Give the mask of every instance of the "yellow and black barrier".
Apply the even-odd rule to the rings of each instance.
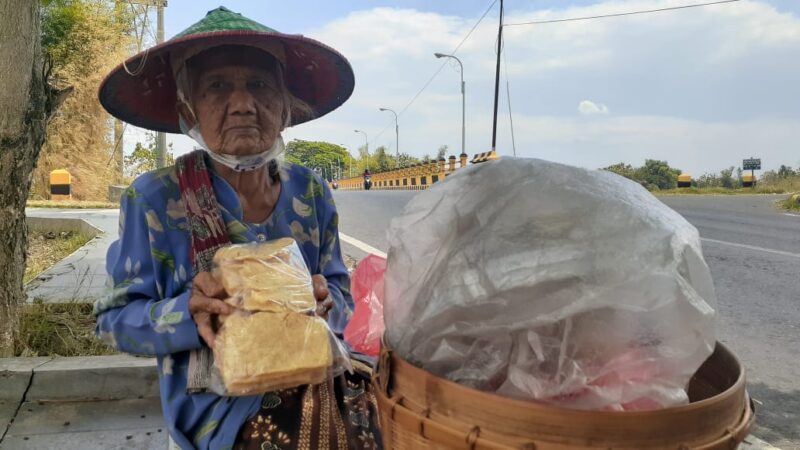
[[[475,164],[485,162],[498,159],[495,151],[491,151],[489,152],[479,153],[474,155],[473,160],[472,158],[471,163]]]
[[[424,163],[420,163],[405,167],[387,170],[370,174],[372,185],[371,190],[423,190],[438,182],[443,181],[446,177],[467,166],[469,158],[467,154],[461,154],[458,158],[452,154],[448,159],[442,158]],[[355,177],[337,180],[338,190],[364,190],[364,181],[363,174]],[[497,159],[496,153],[492,151],[475,155],[471,163],[485,162]],[[460,160],[459,167],[456,167],[456,160]]]
[[[742,177],[742,183],[743,187],[753,187],[756,185],[757,181],[755,177],[751,174],[744,174]]]
[[[50,176],[50,194],[51,200],[71,200],[71,175],[67,170],[61,169],[51,171]]]
[[[680,188],[686,188],[691,187],[692,182],[692,178],[691,175],[687,174],[682,174],[678,176],[677,183],[677,187]]]

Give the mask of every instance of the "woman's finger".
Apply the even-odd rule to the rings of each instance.
[[[208,297],[224,299],[228,296],[222,284],[215,278],[211,272],[202,272],[195,276],[192,284]]]
[[[315,312],[317,316],[327,319],[328,312],[332,309],[333,305],[333,300],[330,297],[318,302]]]
[[[235,308],[229,304],[221,300],[214,298],[210,298],[200,293],[194,293],[189,304],[189,311],[193,314],[202,312],[203,313],[223,315],[227,315],[232,314],[235,310]]]
[[[329,296],[329,291],[327,281],[323,275],[314,275],[312,278],[312,282],[314,291],[314,295],[317,300],[321,301],[325,299]]]
[[[193,316],[195,321],[197,324],[198,333],[208,346],[213,349],[215,341],[216,335],[213,329],[212,325],[211,316],[206,313],[198,313]]]

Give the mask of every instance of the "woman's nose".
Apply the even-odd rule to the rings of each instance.
[[[229,106],[228,110],[230,114],[245,115],[256,114],[256,100],[252,94],[245,88],[238,88],[233,90],[229,98]]]

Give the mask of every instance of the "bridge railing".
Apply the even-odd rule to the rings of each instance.
[[[456,156],[452,155],[446,160],[442,158],[425,163],[416,164],[409,166],[370,174],[372,184],[371,189],[378,190],[423,190],[453,174],[458,170],[468,165],[468,155],[462,153],[458,159],[458,168]],[[337,180],[337,189],[342,190],[364,190],[363,174],[356,177]],[[476,164],[497,159],[496,152],[477,153],[469,163]]]

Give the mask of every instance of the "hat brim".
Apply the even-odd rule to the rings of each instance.
[[[354,74],[348,61],[337,51],[319,42],[301,35],[291,35],[275,32],[225,31],[194,34],[173,39],[146,50],[130,58],[110,72],[100,86],[98,95],[101,104],[112,115],[135,126],[161,132],[180,133],[177,109],[177,89],[170,62],[170,52],[190,46],[206,45],[210,48],[221,45],[254,45],[268,41],[278,41],[284,45],[286,62],[285,77],[288,89],[294,96],[308,104],[313,111],[313,117],[295,112],[292,116],[292,126],[320,117],[337,108],[349,98],[354,88]]]

